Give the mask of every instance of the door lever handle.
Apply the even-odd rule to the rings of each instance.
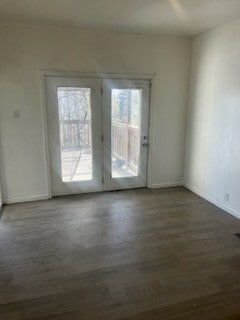
[[[148,147],[150,145],[146,143],[142,143],[144,144],[141,146],[146,147]]]

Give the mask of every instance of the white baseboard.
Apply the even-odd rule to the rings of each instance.
[[[32,196],[16,198],[11,198],[3,199],[4,204],[12,204],[17,203],[30,202],[34,201],[45,200],[50,198],[49,195],[35,195],[37,196]]]
[[[149,187],[153,189],[159,188],[174,187],[176,187],[183,186],[183,182],[181,181],[177,181],[175,182],[163,183],[157,184],[153,184]]]
[[[228,213],[239,219],[240,219],[240,212],[237,211],[222,204],[221,204],[217,201],[211,197],[206,194],[202,192],[196,188],[184,182],[183,185],[183,186],[206,200],[211,203]]]

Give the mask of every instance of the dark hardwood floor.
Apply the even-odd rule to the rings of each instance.
[[[0,224],[0,320],[19,320],[25,319],[64,320],[110,320],[114,319],[131,320],[143,320],[174,319],[195,320],[240,319],[240,257],[240,239],[233,234],[240,233],[240,221],[229,215],[183,188],[172,188],[157,190],[137,190],[56,198],[51,200],[5,206]]]

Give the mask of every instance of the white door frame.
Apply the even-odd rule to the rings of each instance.
[[[112,190],[128,189],[146,187],[147,185],[148,152],[148,147],[143,147],[144,144],[149,145],[149,96],[150,86],[149,88],[150,81],[146,80],[112,79],[113,78],[104,80],[102,84],[103,88],[103,138],[104,136],[103,145],[104,150],[103,155],[103,164],[104,168],[103,173],[104,182],[103,191]],[[112,110],[111,93],[114,88],[119,89],[140,89],[142,93],[141,92],[140,125],[140,155],[138,171],[138,175],[125,177],[116,177],[112,178],[112,149],[108,147],[112,144],[111,134],[112,122],[111,118]]]
[[[50,163],[49,141],[48,137],[47,114],[47,105],[46,98],[45,81],[45,77],[51,77],[84,78],[115,79],[138,80],[151,80],[151,86],[149,106],[149,143],[150,147],[148,151],[147,183],[147,187],[151,189],[152,183],[151,154],[152,156],[151,142],[153,134],[153,125],[152,127],[154,116],[154,98],[156,78],[156,74],[146,74],[106,73],[79,72],[58,71],[40,70],[39,73],[40,81],[41,103],[41,111],[42,125],[43,129],[42,133],[44,152],[44,157],[46,189],[47,197],[52,199],[52,191]]]
[[[59,196],[62,195],[102,191],[102,146],[101,148],[102,141],[101,137],[102,133],[102,121],[100,121],[102,116],[101,108],[99,108],[99,101],[101,101],[101,80],[92,78],[76,78],[46,77],[46,92],[48,107],[47,113],[48,117],[49,142],[50,162],[53,195]],[[92,151],[92,179],[90,180],[73,181],[63,182],[62,179],[62,163],[61,156],[59,120],[59,105],[57,95],[57,91],[59,87],[71,87],[90,88],[91,92],[90,96],[91,98],[91,129]]]

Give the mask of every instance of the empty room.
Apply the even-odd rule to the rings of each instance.
[[[1,0],[0,5],[0,320],[236,320],[240,318],[240,0],[234,0],[49,0]]]

